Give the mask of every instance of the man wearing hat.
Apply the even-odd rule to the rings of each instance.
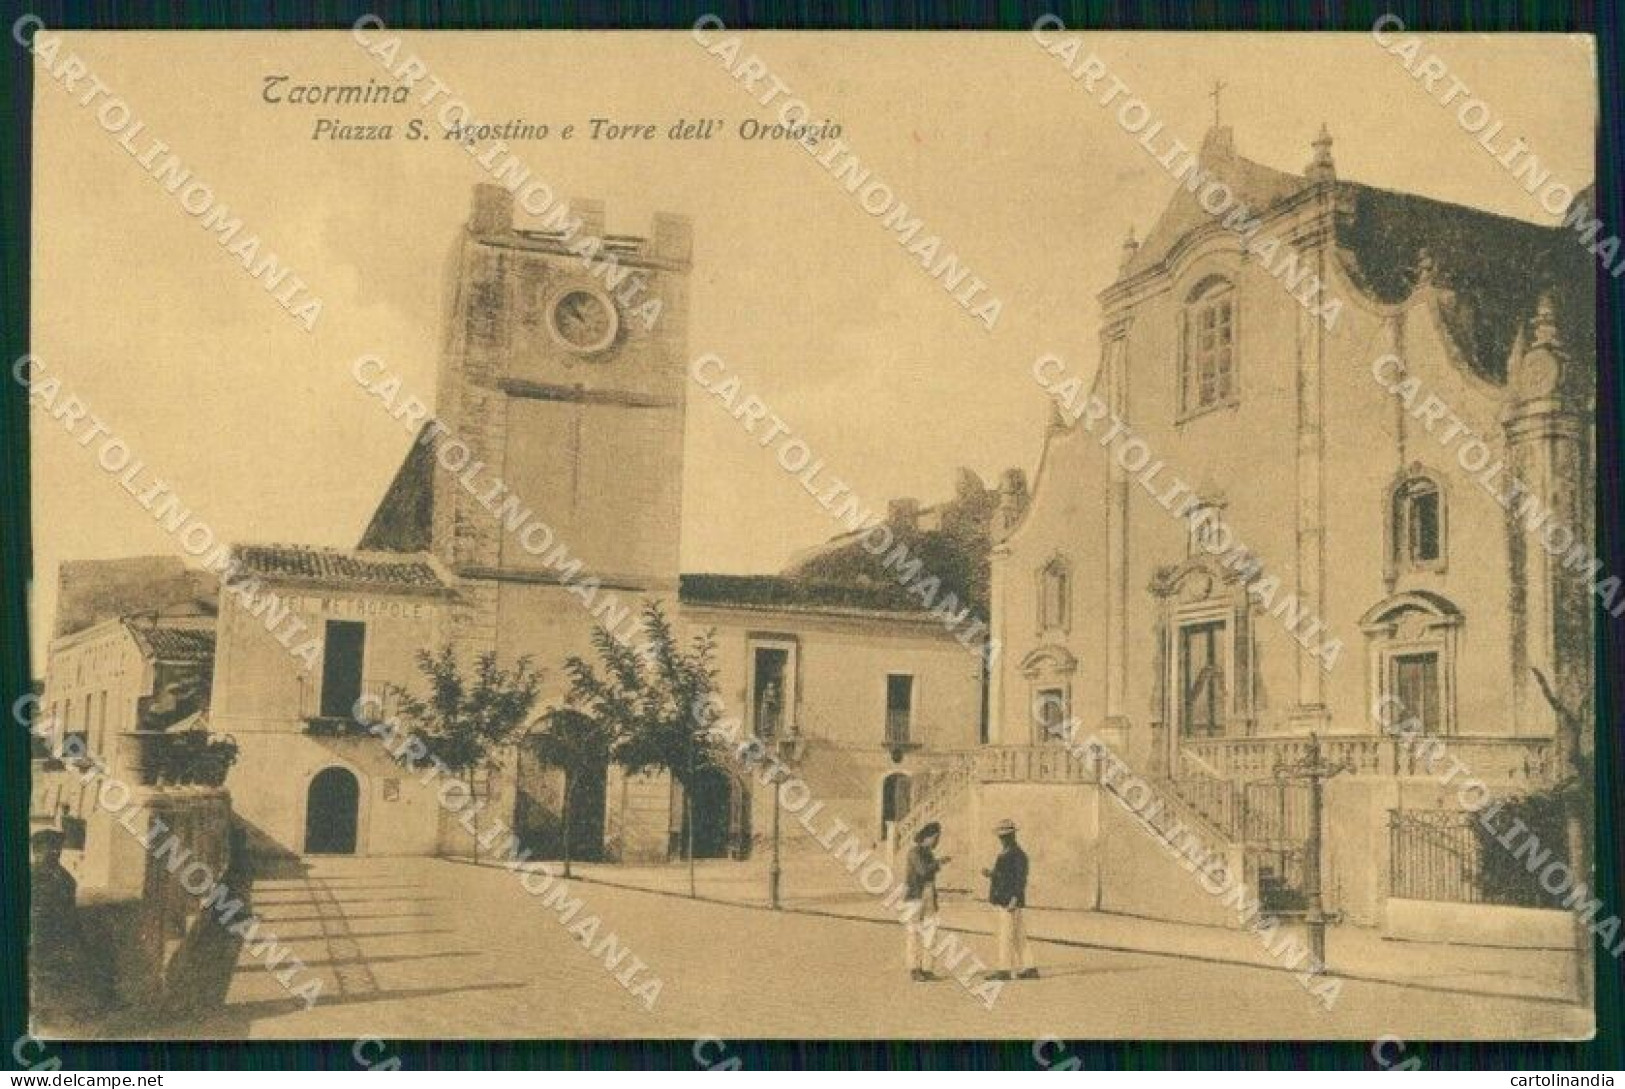
[[[950,859],[936,857],[934,852],[941,835],[941,823],[932,821],[920,828],[914,837],[915,845],[909,850],[905,878],[905,909],[904,920],[906,938],[905,955],[912,981],[926,982],[937,978],[930,970],[930,954],[922,930],[934,933],[938,906],[936,874]]]
[[[1001,844],[1001,850],[991,870],[984,869],[982,874],[990,879],[989,900],[997,915],[998,967],[988,978],[996,980],[1024,979],[1037,978],[1037,970],[1031,966],[1025,932],[1023,913],[1029,865],[1027,856],[1016,840],[1017,827],[1011,819],[1003,819],[993,828]]]

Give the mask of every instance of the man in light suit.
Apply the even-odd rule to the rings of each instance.
[[[1001,844],[1001,850],[992,868],[983,870],[983,875],[990,879],[989,901],[996,913],[998,944],[998,969],[988,976],[992,980],[1029,979],[1038,977],[1037,969],[1031,966],[1023,916],[1029,867],[1028,857],[1016,840],[1017,827],[1013,821],[1005,818],[993,829]]]

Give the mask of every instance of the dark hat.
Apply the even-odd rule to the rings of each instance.
[[[64,843],[66,837],[62,831],[52,828],[43,828],[32,833],[30,837],[30,845],[41,847],[61,847]]]
[[[1011,820],[1007,818],[998,822],[994,829],[995,834],[1000,836],[1013,835],[1017,832],[1017,825]]]
[[[930,821],[915,833],[914,839],[916,843],[922,843],[931,836],[940,834],[941,830],[941,823],[934,821]]]

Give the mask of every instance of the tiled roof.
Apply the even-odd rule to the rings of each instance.
[[[243,545],[234,550],[235,557],[247,572],[264,578],[368,589],[432,591],[443,591],[449,588],[426,556],[350,551],[295,545]]]
[[[135,622],[125,621],[145,653],[160,661],[193,662],[209,661],[213,656],[215,647],[215,633],[210,630],[158,626],[151,627]]]
[[[919,597],[908,594],[904,586],[894,580],[869,586],[766,575],[683,574],[680,579],[680,600],[682,604],[703,605],[809,608],[823,607],[897,613],[927,612]]]

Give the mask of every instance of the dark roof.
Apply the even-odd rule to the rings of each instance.
[[[449,589],[426,556],[352,551],[296,545],[245,545],[234,548],[234,555],[247,573],[279,581],[293,581],[365,589],[443,591]]]
[[[680,602],[687,605],[745,606],[799,608],[833,608],[880,612],[927,613],[926,607],[917,595],[908,595],[905,586],[896,580],[864,586],[771,575],[731,575],[707,574],[685,574],[680,577]]]
[[[1594,353],[1595,260],[1572,232],[1410,194],[1340,181],[1336,233],[1349,275],[1369,294],[1385,304],[1406,299],[1429,265],[1433,284],[1448,293],[1440,312],[1454,345],[1477,376],[1496,383],[1504,382],[1517,336],[1535,314],[1541,293],[1551,292],[1560,336],[1573,358],[1590,360]]]
[[[358,545],[359,549],[395,552],[416,552],[429,550],[432,544],[434,447],[420,431],[379,504]]]
[[[161,661],[184,662],[200,662],[212,659],[215,647],[215,634],[212,630],[161,626],[153,627],[127,621],[128,628],[147,655]]]

